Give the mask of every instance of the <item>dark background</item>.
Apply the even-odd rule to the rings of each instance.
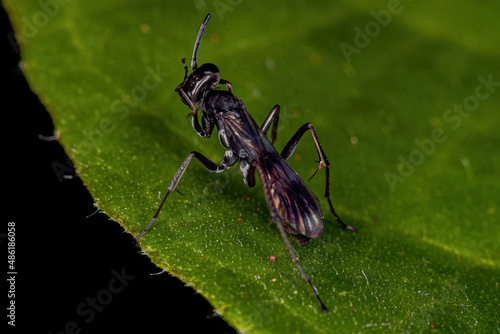
[[[160,271],[146,256],[142,255],[132,236],[124,232],[120,225],[109,220],[107,216],[96,211],[92,199],[79,177],[60,180],[53,166],[75,175],[71,164],[59,142],[39,140],[38,135],[51,136],[54,130],[50,116],[35,94],[31,91],[19,66],[20,56],[16,45],[12,43],[12,28],[3,7],[0,12],[2,63],[1,69],[2,87],[2,146],[8,150],[2,159],[4,184],[3,212],[7,212],[0,235],[2,255],[7,273],[7,222],[12,221],[16,223],[16,328],[9,327],[9,333],[29,329],[41,333],[66,333],[70,322],[75,321],[73,333],[98,333],[102,332],[125,333],[171,332],[236,333],[219,317],[214,315],[212,306],[192,289],[184,286],[182,282],[166,273],[159,275],[149,275]],[[90,310],[88,298],[112,296],[92,320],[88,312],[82,315],[77,312],[78,305],[84,303],[82,311]],[[113,270],[131,277],[119,293],[108,295],[110,281],[114,278]],[[2,325],[6,325],[7,287],[3,278],[4,288],[1,293],[3,302]],[[117,289],[122,285],[115,283]]]

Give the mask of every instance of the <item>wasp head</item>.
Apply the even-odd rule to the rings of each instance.
[[[199,105],[206,94],[217,86],[220,81],[220,77],[219,70],[216,65],[209,63],[204,64],[197,68],[188,76],[187,72],[188,72],[184,58],[183,62],[185,69],[185,76],[183,82],[175,89],[180,95],[183,102],[187,105],[189,105],[188,101],[186,101],[185,97],[180,91],[182,90],[190,100],[194,106]]]

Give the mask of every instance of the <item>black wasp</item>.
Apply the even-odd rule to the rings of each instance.
[[[313,176],[323,167],[326,172],[326,188],[325,193],[331,212],[342,227],[355,232],[355,228],[344,224],[335,212],[330,198],[329,187],[329,162],[322,148],[312,125],[308,123],[302,126],[286,145],[280,155],[273,145],[276,138],[280,109],[279,105],[274,106],[262,125],[258,125],[249,113],[240,99],[233,95],[230,82],[222,79],[216,65],[209,63],[198,66],[196,58],[199,44],[210,17],[209,13],[201,26],[195,44],[191,64],[192,73],[188,76],[188,69],[184,58],[182,60],[185,71],[184,81],[174,90],[180,94],[182,102],[191,108],[192,128],[202,137],[209,139],[216,125],[221,145],[227,149],[220,164],[216,164],[198,152],[191,152],[184,161],[171,182],[164,198],[146,229],[138,236],[137,241],[145,234],[157,218],[168,196],[174,191],[193,157],[199,160],[208,171],[218,173],[222,172],[239,162],[244,181],[250,187],[255,187],[255,170],[260,177],[265,195],[273,221],[277,226],[294,262],[311,288],[325,314],[327,309],[321,300],[316,289],[303,269],[287,237],[287,232],[301,245],[305,245],[313,238],[319,237],[323,231],[322,210],[318,199],[308,188],[296,172],[285,162],[293,153],[304,133],[310,130],[319,158],[319,165]],[[272,124],[270,140],[265,136]],[[226,90],[218,89],[219,84],[226,84]],[[198,119],[198,110],[202,112],[201,125]]]

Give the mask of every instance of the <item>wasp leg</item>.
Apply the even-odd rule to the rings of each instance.
[[[265,135],[266,135],[268,130],[272,123],[271,137],[270,140],[272,145],[276,139],[277,135],[278,122],[279,122],[280,107],[279,105],[275,105],[272,109],[271,111],[264,122],[261,128],[261,129]]]
[[[197,110],[192,101],[184,91],[182,88],[178,87],[175,91],[179,92],[184,99],[188,104],[188,105],[192,111],[187,117],[192,117],[192,126],[194,130],[198,133],[198,135],[204,138],[209,138],[211,135],[214,127],[214,123],[210,122],[205,114],[202,117],[202,125],[200,125],[197,114]]]
[[[221,84],[225,84],[226,86],[227,91],[231,93],[233,92],[232,85],[229,81],[222,79],[220,79],[219,82]]]
[[[299,260],[294,251],[287,236],[287,234],[279,217],[275,207],[273,205],[269,205],[271,215],[278,228],[283,239],[287,247],[293,262],[297,267],[301,273],[304,279],[309,285],[313,293],[317,299],[324,313],[327,313],[327,309],[320,298],[317,289],[313,285],[311,281],[308,276],[300,265]],[[252,166],[257,169],[262,183],[265,196],[268,203],[272,202],[271,186],[270,185],[262,164],[262,163],[257,161],[253,161]]]
[[[220,165],[218,165],[207,158],[201,154],[197,152],[193,151],[187,157],[184,161],[181,166],[176,173],[169,186],[166,194],[152,219],[146,228],[137,236],[136,240],[138,240],[147,232],[154,222],[158,217],[162,208],[168,197],[176,188],[179,182],[193,157],[199,160],[206,169],[211,172],[219,173],[224,171],[236,163],[238,159],[238,156],[232,154],[232,151],[226,151],[223,157]]]
[[[321,146],[313,127],[310,123],[306,123],[298,130],[286,145],[282,151],[281,156],[286,160],[292,155],[304,133],[310,130],[318,155],[319,159],[319,166],[311,178],[321,169],[324,168],[326,172],[326,176],[325,197],[327,198],[330,210],[335,217],[337,222],[342,225],[343,228],[351,230],[354,234],[357,230],[352,226],[346,225],[340,218],[336,213],[331,200],[330,195],[330,172],[329,168],[330,164],[322,147]]]

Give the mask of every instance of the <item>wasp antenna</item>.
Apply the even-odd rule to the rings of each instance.
[[[197,38],[194,48],[193,53],[191,65],[192,71],[194,71],[197,69],[198,65],[196,60],[197,52],[203,34],[207,24],[211,16],[212,15],[208,14],[207,15],[200,28]]]

